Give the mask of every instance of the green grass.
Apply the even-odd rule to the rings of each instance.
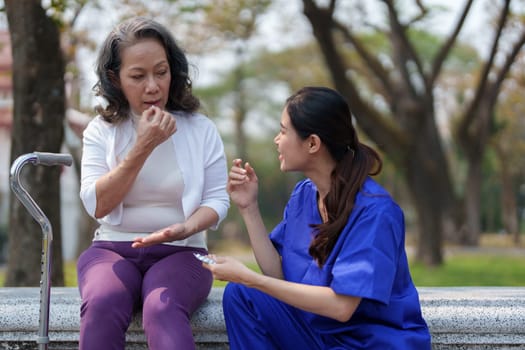
[[[77,286],[77,278],[76,265],[76,261],[69,261],[65,263],[64,268],[64,281],[66,286]]]
[[[72,261],[70,262],[66,262],[64,268],[64,274],[65,286],[72,287],[77,286],[76,261]],[[5,275],[5,271],[0,269],[0,287],[4,285]],[[214,286],[225,286],[227,282],[215,280],[214,282]],[[256,271],[260,271],[255,263],[247,264],[247,266]]]
[[[445,262],[442,266],[431,268],[419,264],[411,263],[410,267],[413,279],[416,286],[525,286],[525,256],[493,255],[467,253],[463,254],[459,253],[447,258]],[[67,263],[65,270],[65,281],[68,286],[76,286],[76,275],[74,263]],[[227,282],[214,280],[214,286],[225,286]],[[260,271],[255,263],[251,263],[247,266],[256,271]]]
[[[421,264],[411,263],[410,268],[413,280],[416,286],[525,286],[525,256],[494,255],[465,253],[448,257],[443,265],[438,267],[427,267]],[[259,270],[256,264],[248,264],[249,267],[258,272]],[[224,286],[227,282],[215,281],[215,286]]]
[[[229,282],[224,281],[214,280],[213,286],[216,287],[223,287]],[[246,265],[251,269],[260,273],[260,270],[257,264],[255,263],[247,263]]]
[[[525,256],[494,255],[480,254],[458,254],[446,259],[444,264],[438,267],[432,268],[426,267],[420,264],[411,264],[411,272],[415,286],[525,286]]]
[[[452,256],[446,258],[445,262],[442,266],[431,268],[415,263],[411,263],[411,272],[415,285],[419,287],[422,286],[525,286],[525,255],[514,256],[502,253],[497,255],[476,253],[457,253]],[[75,262],[67,262],[64,269],[66,286],[77,286]],[[0,271],[0,286],[4,285],[5,271]],[[214,281],[214,286],[224,286],[227,282],[219,281]],[[257,265],[253,264],[247,264],[251,268],[258,271]]]

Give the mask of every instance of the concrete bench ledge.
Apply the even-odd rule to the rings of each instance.
[[[35,340],[38,333],[38,329],[40,294],[39,288],[24,287],[0,288],[0,350],[15,350],[36,349]],[[52,287],[51,292],[51,298],[49,328],[50,349],[78,349],[80,315],[79,314],[81,301],[77,287]],[[194,314],[192,318],[192,326],[196,342],[199,349],[228,349],[228,343],[222,311],[222,298],[223,288],[213,288],[206,302]],[[141,327],[141,315],[137,313],[127,332],[127,350],[147,349],[146,340]]]
[[[494,349],[525,349],[525,287],[418,287],[424,316],[431,330],[434,350],[455,349],[483,350]],[[39,288],[0,288],[0,349],[11,350],[36,349],[35,339],[38,332]],[[50,322],[49,327],[50,349],[77,349],[80,299],[76,288],[53,287],[51,293]],[[221,305],[223,288],[214,288],[207,301],[193,316],[192,324],[198,349],[228,349],[228,345]],[[126,349],[147,349],[145,338],[140,325],[140,315],[137,314],[127,334],[128,344]]]
[[[525,287],[429,287],[425,288],[418,288],[424,316],[430,328],[434,350],[459,349],[487,350],[492,349],[525,349]]]

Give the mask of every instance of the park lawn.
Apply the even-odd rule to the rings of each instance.
[[[426,267],[421,264],[412,263],[410,268],[413,280],[416,286],[525,286],[525,256],[499,255],[477,254],[459,254],[447,258],[444,264],[438,267],[432,268]]]
[[[525,256],[481,254],[468,253],[464,254],[459,253],[445,259],[445,263],[438,267],[431,268],[412,262],[410,267],[413,280],[416,286],[420,287],[427,286],[525,286]],[[75,262],[67,262],[64,269],[66,286],[77,286]],[[0,286],[3,286],[5,275],[5,271],[0,271]],[[214,281],[214,286],[224,286],[226,282],[218,281]],[[258,271],[256,264],[252,263],[247,265],[254,270]]]
[[[469,253],[467,254],[458,254],[448,258],[442,266],[431,268],[425,266],[421,264],[411,263],[410,266],[412,277],[415,285],[418,286],[525,286],[525,256],[514,256],[498,255],[476,254]],[[215,281],[214,286],[224,286],[227,282]],[[248,264],[249,267],[258,272],[259,270],[256,264]]]
[[[474,254],[470,253],[462,254],[459,253],[446,259],[445,263],[441,266],[433,268],[426,267],[421,264],[411,263],[411,271],[415,286],[525,286],[525,256]],[[75,287],[77,282],[76,277],[75,262],[66,263],[65,274],[66,285]],[[225,286],[226,282],[215,280],[213,286]],[[246,265],[256,271],[260,271],[255,263],[250,263]]]

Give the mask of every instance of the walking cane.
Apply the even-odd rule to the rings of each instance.
[[[72,156],[68,154],[37,152],[20,155],[13,163],[10,170],[10,182],[11,188],[15,194],[32,216],[41,226],[43,236],[41,262],[40,301],[39,329],[37,341],[39,350],[47,350],[49,342],[48,332],[49,318],[50,290],[50,286],[52,242],[53,237],[51,224],[48,219],[39,206],[35,203],[33,199],[20,184],[19,174],[24,165],[31,162],[35,165],[44,165],[48,166],[61,165],[71,166],[72,162]]]

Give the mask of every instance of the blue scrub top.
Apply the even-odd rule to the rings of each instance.
[[[317,188],[308,178],[297,184],[285,209],[283,221],[271,232],[270,238],[281,255],[284,277],[288,281],[330,287],[339,294],[361,297],[362,301],[349,321],[343,323],[333,319],[306,312],[302,313],[307,322],[335,347],[339,346],[351,349],[413,349],[421,350],[430,349],[430,337],[428,328],[421,314],[418,294],[410,276],[405,248],[405,232],[403,212],[386,191],[374,179],[368,178],[356,198],[354,207],[345,226],[325,264],[321,269],[307,252],[314,233],[310,224],[319,224],[322,220],[317,205]]]

